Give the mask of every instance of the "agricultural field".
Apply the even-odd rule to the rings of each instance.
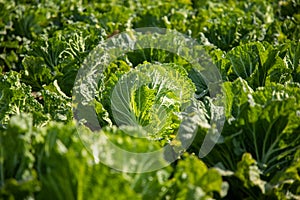
[[[249,1],[225,0],[60,0],[0,0],[0,199],[7,200],[21,199],[95,200],[200,200],[205,199],[244,200],[271,200],[300,199],[300,0],[253,0]]]

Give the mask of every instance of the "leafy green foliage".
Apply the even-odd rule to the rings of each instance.
[[[37,178],[37,172],[34,166],[36,159],[34,156],[34,146],[42,137],[34,131],[32,125],[32,117],[26,115],[12,118],[8,127],[7,130],[0,132],[0,159],[0,177],[0,181],[1,185],[0,194],[2,197],[15,199],[13,198],[23,199],[29,196],[32,196],[36,192],[40,190],[40,184]]]
[[[42,0],[1,0],[0,6],[0,199],[191,199],[300,199],[300,193],[300,135],[300,36],[300,0],[260,1],[181,0],[177,1],[143,0],[84,0],[80,1]],[[196,124],[198,129],[192,145],[180,159],[168,167],[153,172],[138,174],[121,173],[95,162],[94,156],[83,145],[82,140],[94,145],[89,129],[77,134],[77,126],[72,120],[72,90],[78,70],[89,53],[101,42],[125,30],[150,26],[174,29],[198,40],[219,70],[223,80],[223,89],[226,96],[225,109],[226,116],[225,125],[215,147],[208,155],[201,160],[192,153],[197,154],[209,129],[215,107],[204,79],[198,71],[192,69],[189,61],[173,53],[158,49],[138,49],[118,58],[107,67],[102,78],[99,82],[94,104],[99,123],[103,129],[95,134],[100,138],[103,133],[116,145],[133,152],[144,152],[158,149],[168,144],[174,149],[185,140],[181,138],[174,139],[183,116],[177,114],[193,103],[193,111],[198,117],[184,127],[185,131]],[[127,102],[117,98],[121,91],[112,98],[115,88],[126,89],[124,82],[135,77],[146,84],[131,87]],[[122,127],[116,121],[126,115],[115,115],[111,99],[130,110],[130,121]],[[171,36],[164,41],[168,44],[176,42]],[[149,137],[143,138],[134,138],[144,134]],[[128,162],[120,154],[119,159]],[[132,127],[131,122],[139,126]]]
[[[20,74],[12,71],[5,75],[0,74],[0,106],[1,104],[0,124],[2,128],[8,123],[11,115],[16,114],[20,114],[23,112],[32,112],[37,121],[45,119],[46,117],[42,115],[42,111],[43,107],[31,94],[31,87],[24,84],[20,82]]]
[[[172,177],[167,184],[170,190],[167,194],[168,198],[181,200],[182,199],[208,199],[214,197],[221,197],[227,193],[226,188],[227,190],[227,183],[222,181],[222,178],[218,171],[214,169],[208,169],[205,164],[201,161],[194,155],[189,155],[178,161],[178,163],[176,167],[176,171]]]
[[[40,90],[45,83],[47,85],[56,79],[63,92],[70,95],[76,75],[81,63],[83,62],[83,58],[91,51],[102,38],[103,33],[102,33],[100,28],[92,27],[79,23],[67,26],[64,30],[59,30],[53,33],[54,36],[50,38],[41,39],[32,44],[32,48],[27,54],[31,56],[26,56],[23,60],[24,71],[22,71],[22,78],[24,82],[32,86],[36,90]]]
[[[122,174],[115,172],[103,165],[94,164],[91,155],[87,152],[76,133],[76,127],[72,122],[65,125],[57,123],[51,123],[46,127],[38,129],[32,126],[32,116],[23,114],[20,116],[13,116],[6,131],[0,131],[1,151],[1,155],[0,171],[1,177],[1,188],[0,193],[2,197],[16,199],[34,198],[39,199],[84,199],[87,195],[93,199],[98,199],[99,196],[109,199],[116,199],[112,195],[121,190],[124,191],[124,195],[117,194],[118,198],[122,199],[133,198],[138,199],[139,197],[129,186]],[[108,185],[113,185],[116,187],[105,187]],[[89,187],[93,184],[93,188]]]
[[[254,186],[259,187],[261,195],[272,196],[275,194],[266,190],[269,188],[276,188],[276,185],[269,184],[265,183],[270,180],[293,163],[294,156],[299,148],[299,94],[299,84],[288,84],[284,85],[271,83],[263,88],[259,88],[255,91],[250,88],[244,79],[239,78],[235,81],[225,83],[227,95],[227,116],[228,120],[224,127],[222,135],[223,137],[222,141],[204,160],[214,165],[220,165],[235,172],[237,177],[241,179],[248,188]],[[258,192],[254,188],[250,195],[253,198],[259,198],[260,195],[253,195]],[[253,177],[249,177],[244,173],[251,173]],[[226,156],[220,156],[221,151]],[[242,158],[242,161],[238,160]]]
[[[0,74],[0,89],[1,87],[0,96],[1,113],[0,116],[0,127],[5,128],[8,123],[11,116],[16,114],[19,115],[24,112],[30,112],[33,116],[33,120],[35,125],[40,126],[47,122],[48,120],[52,119],[56,121],[67,121],[71,120],[72,116],[71,105],[71,98],[66,96],[61,90],[58,85],[56,81],[48,86],[45,86],[45,88],[39,92],[32,91],[31,87],[21,82],[21,74],[12,71],[4,75]]]

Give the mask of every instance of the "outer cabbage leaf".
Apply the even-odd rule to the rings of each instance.
[[[281,171],[274,176],[270,182],[270,183],[275,186],[272,188],[278,199],[296,199],[300,197],[300,175],[299,177],[300,163],[299,161],[300,157],[300,150],[298,150],[295,154],[292,164],[285,169],[285,170]]]
[[[64,94],[60,88],[56,80],[55,81],[47,86],[44,86],[44,88],[41,92],[42,103],[44,108],[44,113],[50,114],[52,120],[57,121],[66,122],[71,121],[73,116],[72,111],[71,98]]]
[[[287,64],[289,68],[292,72],[293,81],[300,83],[300,46],[299,42],[290,41],[281,46],[280,52],[281,50],[281,56]]]
[[[221,176],[217,170],[212,168],[208,169],[206,165],[194,155],[189,155],[185,154],[182,159],[178,161],[175,170],[173,177],[167,182],[167,186],[168,190],[165,195],[165,198],[182,200],[187,199],[206,199],[219,198],[225,196],[227,193],[228,186],[226,182],[223,182]]]
[[[126,63],[127,62],[121,60],[117,60],[109,65],[104,72],[104,75],[99,84],[99,90],[98,94],[95,99],[95,105],[96,111],[100,125],[101,126],[112,125],[113,120],[112,116],[111,105],[111,95],[115,85],[116,85],[121,76],[131,70],[130,65]]]

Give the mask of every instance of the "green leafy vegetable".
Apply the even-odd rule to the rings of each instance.
[[[166,199],[287,199],[300,199],[300,84],[300,0],[254,0],[250,1],[190,0],[166,1],[154,0],[66,0],[0,0],[0,199]],[[202,44],[193,49],[205,51],[220,71],[225,99],[225,124],[218,139],[209,131],[220,127],[212,122],[216,118],[222,118],[213,89],[205,82],[206,78],[199,71],[192,68],[191,59],[181,57],[175,53],[153,48],[137,49],[120,56],[107,66],[99,82],[95,83],[97,90],[93,102],[96,120],[82,124],[99,123],[102,129],[92,132],[87,127],[82,128],[73,121],[72,104],[72,90],[77,73],[90,52],[100,43],[109,38],[116,44],[123,41],[116,41],[113,35],[143,27],[157,27],[176,30],[193,38]],[[108,141],[130,152],[151,152],[166,147],[160,161],[168,163],[170,155],[179,159],[167,167],[146,173],[131,173],[119,172],[106,166],[96,158],[111,162],[114,157],[125,169],[130,161],[121,154],[116,154],[104,145]],[[207,135],[216,144],[208,155],[200,159],[195,155],[201,155],[200,149]],[[180,40],[173,35],[168,35],[162,42],[170,47],[181,47]],[[150,167],[154,164],[144,157],[138,165],[144,167]],[[141,38],[143,42],[156,41],[154,36]],[[182,46],[179,53],[186,54],[191,50]],[[180,129],[184,134],[176,134]],[[85,148],[92,145],[93,149]]]

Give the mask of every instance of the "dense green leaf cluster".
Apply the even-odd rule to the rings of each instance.
[[[255,0],[251,1],[221,0],[165,0],[67,0],[0,0],[0,199],[187,199],[300,199],[300,0]],[[121,32],[142,27],[157,27],[177,30],[197,40],[203,47],[219,70],[223,80],[222,86],[226,99],[226,120],[221,135],[212,151],[202,159],[197,156],[204,138],[210,128],[211,114],[214,108],[208,87],[199,73],[191,68],[190,62],[173,53],[156,49],[139,49],[119,57],[106,68],[99,82],[94,102],[99,123],[103,129],[97,130],[96,138],[104,134],[115,144],[130,151],[139,152],[158,149],[169,144],[175,150],[183,140],[174,139],[184,116],[179,114],[192,104],[196,106],[193,111],[200,115],[194,122],[199,127],[192,144],[179,159],[171,165],[153,172],[132,174],[119,172],[95,161],[94,156],[83,144],[95,144],[89,129],[81,129],[80,137],[77,132],[78,125],[73,121],[72,102],[72,90],[77,73],[88,54],[101,42]],[[135,77],[144,84],[140,87],[132,86],[128,92],[128,99],[121,99],[117,91],[122,91],[126,82]],[[120,113],[116,119],[114,103],[127,109],[128,113]],[[140,139],[130,137],[129,133],[148,136]],[[132,124],[147,127],[145,133],[137,127]],[[122,124],[122,117],[128,117],[126,123]],[[174,38],[168,38],[172,43]]]

